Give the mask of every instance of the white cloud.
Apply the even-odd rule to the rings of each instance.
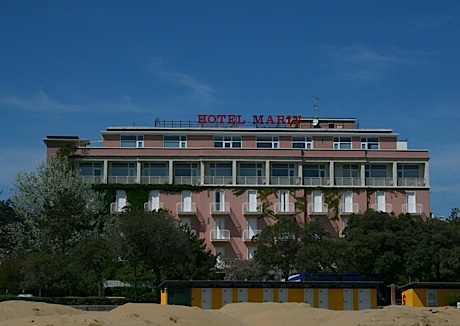
[[[406,65],[414,65],[423,64],[426,53],[413,51],[405,51],[394,47],[390,48],[372,48],[365,44],[360,44],[345,46],[323,46],[321,49],[324,59],[327,60],[326,64],[331,66],[338,75],[347,80],[369,83],[375,82],[383,79],[400,67]]]
[[[16,95],[6,94],[0,95],[0,110],[12,110],[16,111],[18,110],[30,112],[38,112],[42,113],[47,112],[57,113],[74,112],[125,112],[128,110],[131,112],[150,112],[152,108],[146,108],[132,103],[131,97],[127,95],[123,96],[120,100],[112,103],[107,102],[93,101],[90,103],[76,104],[78,103],[66,103],[53,99],[46,93],[41,91],[40,91],[29,97],[21,97]]]
[[[157,76],[171,85],[184,88],[189,92],[191,99],[203,105],[207,105],[212,104],[216,102],[214,95],[214,91],[213,87],[204,83],[199,81],[191,76],[185,73],[167,70],[163,68],[163,60],[160,58],[153,58],[151,61],[150,70],[153,74]]]

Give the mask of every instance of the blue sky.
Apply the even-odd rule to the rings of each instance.
[[[100,131],[112,125],[152,125],[155,119],[196,120],[197,114],[292,114],[312,117],[314,97],[320,97],[318,117],[356,117],[362,128],[391,128],[403,139],[409,139],[409,149],[430,149],[431,209],[436,215],[449,216],[452,208],[460,206],[460,135],[460,5],[460,1],[237,1],[166,0],[162,1],[37,1],[3,0],[0,4],[0,136],[3,140],[0,151],[0,201],[9,198],[12,180],[17,172],[34,170],[38,161],[45,158],[45,146],[42,140],[46,135],[75,135],[92,140],[101,140]]]

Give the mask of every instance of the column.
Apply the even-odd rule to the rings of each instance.
[[[168,167],[169,171],[168,172],[169,180],[169,184],[173,184],[174,183],[173,180],[174,180],[173,177],[173,160],[169,160],[168,163]]]

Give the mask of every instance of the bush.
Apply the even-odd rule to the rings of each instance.
[[[457,306],[457,302],[460,302],[460,293],[448,293],[447,296],[447,302],[449,306]]]

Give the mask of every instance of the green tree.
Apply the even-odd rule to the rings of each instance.
[[[16,242],[15,246],[17,251],[26,251],[42,249],[47,249],[64,253],[71,249],[81,239],[91,234],[100,232],[104,223],[104,215],[103,194],[92,190],[91,185],[84,183],[68,158],[62,155],[56,155],[45,163],[39,163],[36,171],[28,172],[18,172],[13,183],[15,187],[12,197],[13,207],[22,219],[22,223],[15,223],[11,229],[15,236]]]
[[[258,245],[255,255],[255,259],[270,276],[276,279],[289,276],[292,272],[296,272],[297,262],[297,254],[301,246],[300,238],[302,232],[301,227],[295,220],[285,217],[280,217],[274,225],[266,228],[257,236],[255,241]]]
[[[13,223],[19,222],[19,218],[13,209],[11,200],[7,200],[5,201],[1,200],[0,203],[0,261],[11,256],[13,254],[14,244],[14,238],[12,233],[10,227]]]
[[[120,214],[118,221],[119,225],[117,232],[113,235],[115,242],[121,244],[118,248],[120,255],[131,262],[134,267],[141,263],[151,268],[155,276],[154,283],[156,287],[171,274],[174,269],[184,263],[194,259],[193,249],[190,245],[189,235],[167,211],[160,210],[159,212],[128,211]],[[157,292],[157,300],[159,303],[160,293]]]

